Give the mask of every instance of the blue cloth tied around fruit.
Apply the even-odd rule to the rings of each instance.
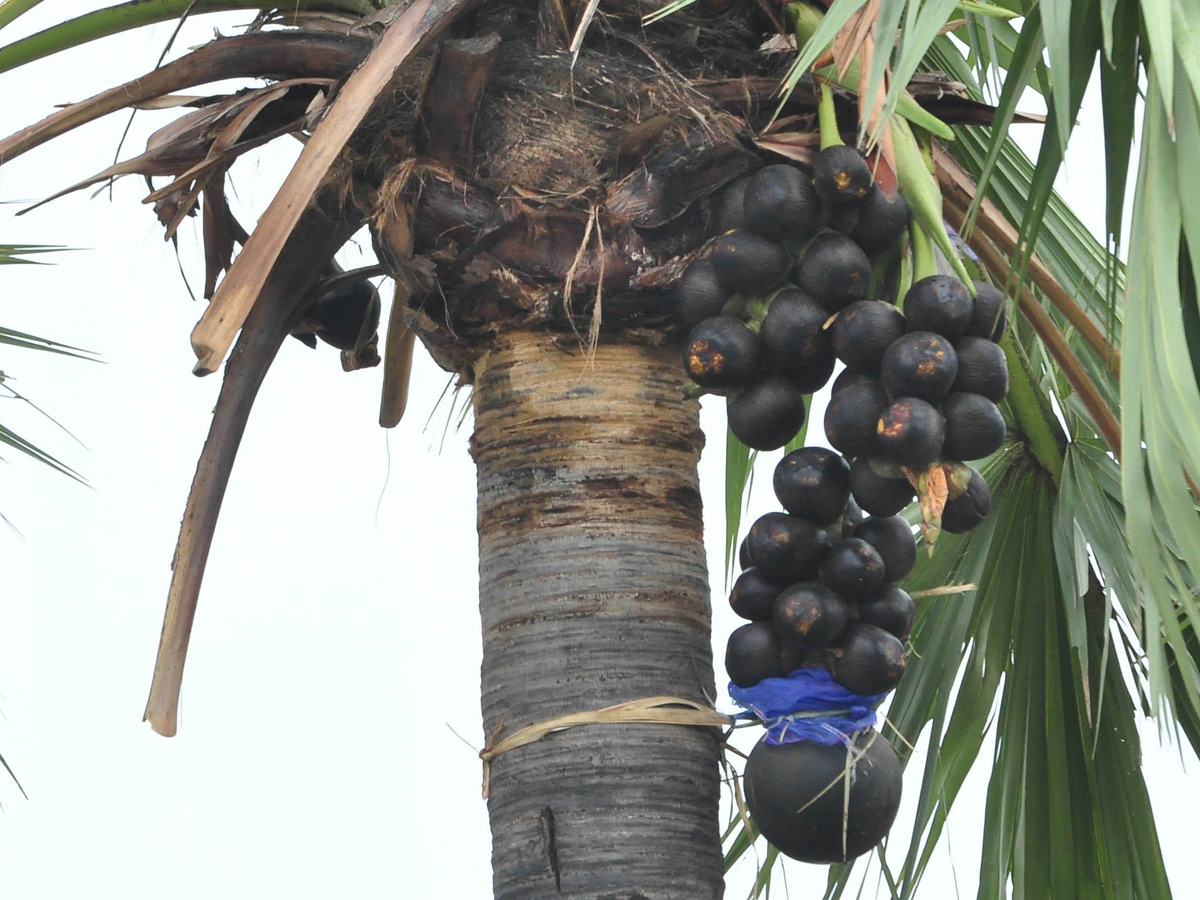
[[[841,743],[848,746],[855,733],[875,726],[878,718],[874,708],[885,698],[886,693],[868,696],[856,694],[836,683],[826,668],[799,668],[784,677],[766,678],[751,687],[744,688],[729,684],[730,697],[747,712],[736,714],[735,718],[757,718],[767,727],[763,742],[773,745],[789,744],[799,741],[811,741],[830,746]]]

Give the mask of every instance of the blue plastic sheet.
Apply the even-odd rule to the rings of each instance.
[[[730,683],[729,692],[733,700],[747,712],[737,714],[738,719],[756,717],[767,727],[765,742],[776,745],[806,740],[832,746],[840,743],[848,745],[853,734],[878,723],[875,708],[886,697],[886,693],[870,696],[858,695],[837,684],[825,668],[801,668],[781,678],[768,678],[749,688],[742,688]]]

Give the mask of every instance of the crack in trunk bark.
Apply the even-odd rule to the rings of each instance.
[[[550,335],[518,332],[501,337],[476,366],[474,456],[477,465],[481,613],[483,625],[483,715],[486,734],[502,724],[504,733],[556,716],[655,695],[673,695],[710,703],[715,694],[710,641],[710,609],[696,467],[703,442],[696,403],[681,396],[682,375],[676,352],[629,341],[601,343],[592,366],[582,352],[567,352]],[[722,895],[723,873],[718,824],[718,730],[711,728],[637,724],[578,726],[499,756],[493,762],[489,811],[493,833],[494,896],[508,900],[569,897],[596,900],[715,900]]]

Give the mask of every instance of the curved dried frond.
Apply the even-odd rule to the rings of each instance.
[[[264,15],[272,13],[278,8],[261,0],[132,0],[127,3],[94,11],[58,24],[0,48],[0,72],[4,72],[89,42],[149,25],[206,14],[243,10],[260,10]],[[289,6],[289,14],[296,15],[307,13],[341,13],[360,18],[374,12],[375,8],[364,0],[297,0]],[[4,27],[3,15],[6,5],[0,3],[0,28]]]
[[[71,105],[0,141],[0,165],[58,136],[105,115],[189,88],[212,82],[235,78],[304,79],[341,77],[361,63],[370,50],[371,42],[365,38],[288,31],[261,33],[218,39],[141,77]]]

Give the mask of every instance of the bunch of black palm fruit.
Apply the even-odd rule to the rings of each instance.
[[[679,316],[690,329],[683,360],[689,377],[704,391],[726,395],[729,427],[744,444],[759,450],[778,449],[794,437],[806,420],[805,396],[826,385],[836,364],[833,337],[826,326],[830,317],[849,305],[867,298],[872,274],[871,256],[889,252],[899,241],[908,223],[908,207],[898,193],[893,199],[872,182],[870,169],[859,151],[839,144],[822,151],[812,175],[794,165],[772,164],[728,186],[719,201],[719,226],[723,231],[685,271],[678,285]]]
[[[691,330],[683,359],[689,375],[703,389],[727,395],[729,427],[742,442],[761,451],[784,446],[804,424],[804,395],[825,386],[838,359],[845,364],[825,416],[826,437],[838,452],[809,446],[787,454],[775,469],[774,488],[785,511],[765,514],[753,524],[740,550],[742,570],[728,599],[735,612],[750,622],[731,633],[725,659],[733,693],[769,727],[749,757],[745,775],[747,804],[759,830],[785,854],[808,862],[837,862],[864,853],[887,833],[899,807],[902,766],[871,724],[874,716],[845,718],[820,701],[835,694],[847,709],[876,706],[900,681],[907,667],[906,644],[915,618],[912,598],[897,584],[916,564],[914,530],[898,513],[920,494],[924,534],[931,547],[938,531],[965,532],[982,521],[990,505],[989,487],[977,471],[964,464],[996,452],[1005,438],[1005,423],[996,405],[1007,394],[1008,368],[998,342],[1004,333],[1003,294],[989,286],[938,274],[933,247],[901,197],[889,202],[858,151],[832,142],[825,144],[811,177],[793,166],[771,165],[730,187],[720,200],[722,233],[679,283],[680,314]],[[868,298],[907,230],[917,279],[898,305]],[[846,780],[845,790],[829,791],[829,772]],[[766,697],[789,699],[765,716]],[[799,716],[812,724],[791,731]]]
[[[805,447],[788,453],[775,468],[774,491],[787,512],[767,512],[752,525],[739,551],[742,570],[728,598],[734,612],[751,622],[733,631],[727,646],[726,668],[733,685],[749,688],[766,678],[781,677],[800,667],[825,666],[835,682],[855,694],[874,697],[896,687],[908,664],[904,646],[913,625],[913,599],[896,584],[914,568],[917,549],[911,526],[900,516],[864,517],[851,500],[850,467],[841,456],[823,447]]]

